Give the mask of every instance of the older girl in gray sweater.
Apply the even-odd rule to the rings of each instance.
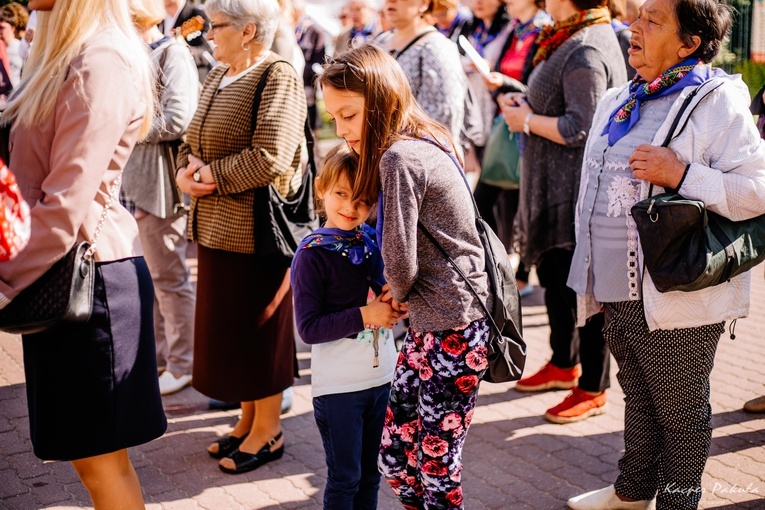
[[[417,105],[404,74],[393,58],[378,48],[366,45],[353,50],[326,66],[320,81],[328,112],[334,117],[338,133],[359,156],[359,176],[353,184],[354,198],[378,204],[378,232],[391,302],[394,308],[408,307],[411,323],[395,371],[377,465],[406,508],[462,508],[461,453],[475,405],[479,382],[487,367],[488,326],[481,307],[466,284],[418,228],[420,223],[435,236],[472,282],[482,300],[488,299],[488,284],[469,191],[453,158],[454,146],[449,131],[434,121]]]

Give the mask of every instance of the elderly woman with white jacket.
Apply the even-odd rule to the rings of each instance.
[[[709,209],[733,220],[745,220],[765,213],[765,142],[761,140],[748,109],[748,91],[742,80],[709,67],[732,23],[729,8],[715,0],[649,0],[641,7],[639,19],[629,27],[632,32],[629,62],[639,73],[629,85],[608,92],[596,110],[583,164],[576,220],[577,242],[568,284],[579,295],[579,323],[605,309],[604,337],[619,366],[618,379],[625,393],[625,452],[619,463],[620,473],[614,485],[572,498],[568,503],[570,509],[696,509],[702,493],[701,480],[711,441],[710,375],[718,342],[727,322],[748,315],[750,274],[740,275],[723,284],[693,292],[659,292],[643,266],[639,238],[630,210],[637,201],[647,198],[652,183],[655,193],[675,189],[686,198],[702,200]],[[660,147],[686,96],[700,88],[678,125],[689,115],[688,123],[666,148]]]

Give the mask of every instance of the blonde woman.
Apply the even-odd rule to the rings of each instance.
[[[126,2],[119,0],[30,0],[29,7],[39,12],[38,29],[19,92],[11,97],[2,119],[12,122],[10,141],[11,161],[22,193],[31,205],[32,228],[29,246],[15,259],[0,265],[0,308],[4,307],[68,252],[74,243],[97,238],[94,302],[92,316],[86,324],[60,326],[22,338],[32,443],[35,454],[43,460],[69,460],[90,494],[96,510],[144,508],[139,481],[129,459],[126,448],[157,439],[167,428],[158,389],[152,322],[152,286],[147,266],[143,259],[135,219],[115,200],[110,200],[118,186],[121,172],[136,141],[147,133],[153,120],[154,86],[147,50],[135,31]]]

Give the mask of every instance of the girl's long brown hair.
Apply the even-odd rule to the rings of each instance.
[[[361,152],[357,177],[353,183],[353,199],[373,203],[377,202],[380,189],[379,166],[382,154],[395,142],[402,139],[421,138],[431,138],[445,151],[453,152],[454,143],[449,132],[445,127],[428,116],[416,102],[404,72],[395,60],[383,50],[375,46],[366,44],[351,50],[324,65],[324,70],[318,80],[320,86],[362,94],[365,101],[365,121],[361,138]]]

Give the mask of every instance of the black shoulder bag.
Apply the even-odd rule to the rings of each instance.
[[[297,192],[289,199],[282,196],[272,183],[255,189],[254,213],[255,221],[255,254],[258,258],[271,260],[281,258],[289,266],[299,242],[319,226],[319,219],[315,212],[313,187],[316,168],[314,153],[314,138],[306,116],[304,129],[308,155],[308,163],[303,171],[302,182]],[[276,64],[284,61],[280,60],[270,64],[260,77],[253,102],[252,115],[252,133],[255,131],[260,100],[271,68]]]
[[[483,377],[485,381],[495,383],[516,381],[521,378],[526,360],[526,345],[522,336],[521,305],[514,270],[503,244],[481,216],[474,198],[460,165],[453,153],[447,153],[451,157],[461,174],[473,203],[476,220],[476,227],[484,251],[485,265],[489,283],[489,292],[492,303],[491,311],[486,303],[482,300],[471,282],[442,246],[420,221],[417,226],[421,231],[441,253],[465,282],[476,299],[480,304],[490,325],[490,334],[488,346],[488,368]]]
[[[651,183],[648,198],[637,203],[630,210],[637,227],[645,265],[655,286],[660,292],[679,291],[690,292],[725,283],[734,277],[747,271],[765,259],[765,215],[742,221],[733,221],[707,209],[703,201],[687,199],[673,191],[651,196],[654,187]],[[677,135],[673,135],[681,117],[703,84],[693,91],[685,100],[672,124],[662,147],[667,147],[671,141],[683,131],[693,110],[686,118]],[[697,105],[712,93],[713,88],[700,99]]]

